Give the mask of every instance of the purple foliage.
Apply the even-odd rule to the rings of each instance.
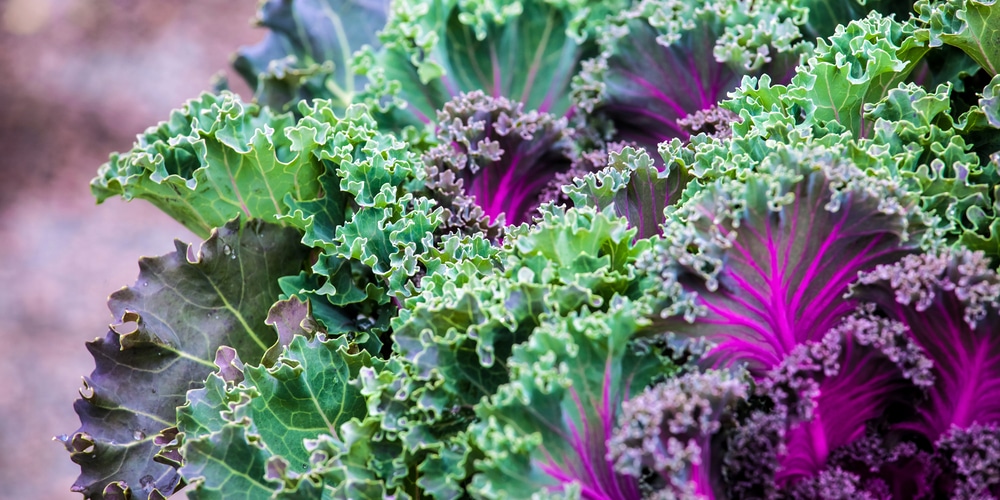
[[[774,479],[780,484],[791,484],[806,478],[817,477],[826,467],[832,451],[851,444],[864,436],[869,422],[881,418],[890,404],[905,403],[918,397],[915,387],[931,385],[930,363],[908,339],[906,329],[900,324],[874,316],[868,307],[849,317],[819,342],[800,345],[761,384],[761,392],[772,398],[779,412],[788,417],[789,429],[785,437],[786,454],[780,458],[780,468]]]
[[[877,498],[922,498],[930,493],[927,478],[930,474],[930,454],[920,449],[915,443],[905,440],[900,440],[898,436],[887,437],[889,425],[883,421],[871,423],[863,437],[833,451],[828,462],[830,467],[850,471],[858,476],[866,491],[870,492]]]
[[[600,56],[583,62],[582,71],[574,84],[577,103],[580,108],[610,121],[616,128],[616,139],[634,142],[654,152],[658,143],[673,138],[688,139],[699,127],[691,127],[703,118],[698,113],[713,108],[741,83],[742,77],[768,73],[779,83],[790,82],[798,55],[790,48],[759,47],[758,57],[764,53],[766,64],[748,69],[747,61],[721,61],[718,53],[733,50],[722,39],[727,37],[726,30],[734,25],[753,26],[763,14],[777,23],[782,14],[764,14],[766,7],[752,7],[753,3],[735,2],[671,2],[647,0],[620,14],[601,41],[602,49]]]
[[[438,136],[441,144],[429,150],[423,157],[428,169],[429,184],[432,190],[446,191],[448,195],[434,196],[449,206],[457,203],[447,200],[455,197],[455,192],[460,186],[464,191],[464,195],[474,200],[479,209],[473,216],[485,215],[492,223],[518,224],[530,221],[544,188],[559,174],[569,170],[572,162],[565,119],[536,111],[524,112],[522,104],[517,104],[503,97],[489,97],[479,90],[455,97],[438,112]]]
[[[912,481],[902,486],[893,483],[890,472],[902,472],[901,479],[912,479],[911,470],[927,471],[912,459],[920,454],[911,443],[886,442],[872,429],[886,429],[888,409],[894,406],[906,406],[919,399],[919,389],[932,385],[931,366],[918,347],[909,340],[907,329],[900,324],[876,315],[872,306],[860,308],[819,341],[800,345],[758,385],[757,392],[766,404],[743,419],[728,436],[723,473],[731,498],[892,498],[893,492],[917,490]]]
[[[779,490],[774,478],[779,466],[778,458],[785,453],[784,440],[786,425],[786,417],[780,413],[758,410],[741,420],[738,424],[726,437],[726,453],[722,458],[724,478],[732,498],[775,498]]]
[[[918,248],[913,236],[920,229],[898,200],[888,194],[891,188],[869,180],[852,163],[829,157],[807,161],[789,156],[778,160],[786,173],[771,180],[755,176],[743,187],[721,182],[704,188],[685,208],[688,225],[669,230],[665,257],[648,267],[663,279],[665,290],[677,283],[693,305],[654,322],[654,329],[684,338],[703,339],[714,345],[704,362],[715,367],[746,361],[753,376],[760,378],[802,343],[819,340],[857,307],[859,300],[843,296],[860,271],[870,271],[880,264],[893,262]]]
[[[974,424],[964,429],[953,427],[937,444],[937,454],[934,459],[941,472],[939,490],[950,491],[954,499],[969,499],[996,498],[1000,495],[1000,429],[994,421],[987,425]]]
[[[914,419],[898,427],[922,434],[929,442],[935,442],[954,427],[967,428],[975,424],[986,425],[1000,420],[1000,316],[996,313],[1000,307],[1000,281],[982,252],[965,251],[955,254],[925,254],[909,256],[894,264],[882,266],[860,277],[854,296],[876,303],[885,314],[907,326],[915,343],[920,345],[933,363],[935,383],[928,391],[928,401],[920,406]]]
[[[622,138],[646,144],[660,142],[676,137],[686,139],[690,134],[678,121],[698,111],[712,107],[728,92],[736,88],[743,75],[716,61],[711,54],[713,45],[705,45],[695,52],[688,52],[691,47],[678,48],[663,47],[658,44],[640,43],[644,39],[655,40],[655,32],[641,37],[642,28],[635,28],[629,40],[635,40],[626,53],[611,58],[608,62],[608,93],[615,97],[608,101],[604,111],[616,123],[622,123],[620,133]],[[651,27],[644,30],[652,32]]]
[[[1000,368],[997,359],[999,280],[982,253],[964,252],[912,255],[860,275],[851,297],[866,302],[818,342],[810,341],[798,346],[758,385],[758,393],[771,403],[745,418],[728,436],[724,472],[733,498],[993,498],[1000,493],[1000,401],[991,393],[1000,388]]]
[[[652,476],[645,479],[645,486],[659,492],[666,490],[676,498],[717,498],[715,493],[719,488],[719,463],[713,463],[713,440],[717,441],[722,424],[732,419],[732,407],[747,396],[747,387],[745,383],[722,372],[708,373],[690,373],[657,385],[623,403],[619,427],[608,442],[608,459],[613,460],[616,471],[641,479],[645,470],[652,471]]]
[[[579,427],[572,419],[565,421],[570,434],[562,436],[571,446],[572,454],[553,455],[543,449],[546,459],[540,468],[546,474],[560,482],[562,486],[574,483],[581,488],[581,498],[595,500],[626,499],[642,499],[637,482],[621,471],[616,469],[611,462],[614,426],[617,396],[612,393],[612,365],[606,363],[600,403],[593,406],[594,400],[587,407],[574,387],[569,389],[576,410],[582,417]],[[597,418],[587,418],[588,414]]]

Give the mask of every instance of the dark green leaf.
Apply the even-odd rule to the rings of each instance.
[[[299,271],[307,252],[299,243],[299,232],[258,221],[243,222],[235,220],[214,232],[196,254],[191,246],[177,241],[177,251],[162,257],[140,259],[140,275],[135,285],[113,293],[108,305],[118,322],[105,337],[87,344],[96,361],[96,369],[85,381],[84,398],[74,404],[83,426],[66,443],[73,459],[83,470],[73,489],[93,499],[112,481],[121,480],[130,485],[149,485],[168,496],[180,482],[174,468],[151,461],[158,450],[152,439],[162,430],[175,425],[176,408],[183,403],[187,391],[201,386],[207,375],[215,369],[216,350],[223,345],[234,347],[243,359],[257,361],[275,340],[274,331],[265,324],[266,312],[279,295],[278,278]]]

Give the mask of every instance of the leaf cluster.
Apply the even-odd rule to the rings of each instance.
[[[112,155],[91,184],[96,198],[146,199],[207,240],[197,250],[180,242],[172,254],[141,260],[138,282],[110,296],[115,321],[106,336],[87,345],[97,364],[75,405],[82,428],[60,439],[83,471],[74,488],[89,498],[164,498],[189,483],[190,498],[925,498],[998,496],[1000,309],[1000,83],[995,4],[978,0],[921,0],[917,2],[674,0],[392,1],[278,0],[262,2],[258,22],[270,30],[262,43],[241,50],[234,65],[255,91],[252,103],[224,90],[194,99],[139,136],[131,152]]]

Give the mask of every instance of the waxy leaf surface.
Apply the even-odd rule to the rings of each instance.
[[[73,487],[89,498],[97,498],[110,481],[125,481],[137,495],[142,488],[169,496],[180,481],[173,467],[152,462],[157,449],[152,440],[161,430],[174,426],[177,407],[183,404],[186,391],[199,387],[215,367],[216,350],[223,345],[235,348],[242,359],[258,361],[276,339],[273,329],[265,324],[267,311],[280,295],[277,278],[298,272],[308,251],[299,244],[299,232],[258,221],[242,222],[236,219],[213,233],[197,252],[188,244],[176,242],[177,251],[161,257],[141,259],[138,282],[111,295],[108,305],[117,322],[105,336],[87,344],[96,361],[96,369],[85,381],[84,398],[74,404],[83,426],[65,441],[73,459],[82,466],[82,474]]]

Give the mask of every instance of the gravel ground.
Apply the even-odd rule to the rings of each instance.
[[[83,343],[104,334],[112,318],[105,304],[109,293],[136,280],[139,256],[162,254],[173,250],[173,238],[196,242],[194,236],[142,200],[127,205],[115,199],[96,207],[87,184],[111,151],[129,149],[136,134],[168,116],[169,111],[209,87],[210,77],[228,67],[230,54],[239,46],[259,41],[264,31],[250,27],[256,1],[189,0],[0,0],[0,347],[0,499],[42,499],[81,498],[69,490],[79,471],[54,435],[73,432],[80,424],[72,408],[82,376],[95,366]],[[230,70],[232,85],[246,97],[247,93]]]

